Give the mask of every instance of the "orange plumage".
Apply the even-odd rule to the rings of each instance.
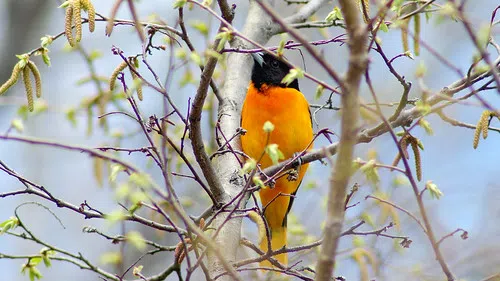
[[[268,55],[264,55],[260,63],[256,62],[254,68],[252,77],[243,106],[241,124],[243,129],[247,130],[246,134],[241,137],[243,151],[248,155],[256,160],[260,158],[268,144],[277,144],[286,159],[293,157],[295,153],[300,152],[307,148],[313,138],[312,126],[308,103],[304,96],[298,89],[298,82],[294,81],[289,88],[281,83],[282,78],[288,73],[289,69],[283,62],[279,61]],[[285,175],[276,181],[274,188],[267,188],[260,191],[261,206],[265,209],[264,215],[271,232],[271,246],[274,251],[286,246],[287,237],[286,233],[287,215],[294,199],[288,195],[295,195],[308,166],[307,164],[300,167],[297,181],[289,181]],[[276,128],[271,132],[268,141],[268,134],[263,130],[263,126],[266,121],[272,122]],[[264,155],[260,162],[262,169],[273,165],[268,155]],[[287,265],[287,254],[274,256],[283,264]],[[267,241],[264,237],[259,245],[263,251],[267,253]],[[263,265],[268,266],[269,262],[264,262]]]

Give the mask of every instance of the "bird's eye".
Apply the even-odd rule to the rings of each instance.
[[[274,68],[278,68],[279,66],[279,62],[275,60],[271,61],[271,66]]]

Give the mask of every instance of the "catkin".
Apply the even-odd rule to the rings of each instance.
[[[123,1],[124,0],[116,0],[114,4],[113,5],[108,21],[106,28],[105,33],[107,36],[110,36],[113,30],[114,26],[114,22],[118,9]]]
[[[400,161],[401,159],[401,155],[402,154],[398,153],[392,163],[392,166],[396,167]],[[391,171],[393,170],[392,168]]]
[[[414,47],[414,54],[417,56],[419,56],[420,50],[420,38],[421,22],[420,18],[421,20],[420,14],[417,13],[414,17],[414,41],[413,39]]]
[[[140,84],[137,84],[136,90],[138,98],[141,102],[143,99],[142,82],[138,83]],[[131,68],[130,71],[133,80],[134,86],[135,84],[135,80],[140,78],[138,76]]]
[[[400,142],[400,146],[403,152],[404,157],[407,159],[409,159],[409,155],[407,151],[407,150],[409,143],[407,142],[411,141],[411,137],[412,138],[409,134],[405,134],[407,135],[403,136]]]
[[[409,51],[408,34],[409,19],[405,19],[401,24],[401,32],[403,48],[403,52],[405,52]]]
[[[420,152],[418,145],[418,141],[416,138],[412,138],[411,145],[414,154],[415,162],[415,166],[417,178],[418,181],[421,181],[422,177],[421,159]]]
[[[31,113],[34,109],[33,92],[33,91],[29,74],[30,74],[30,68],[25,66],[23,69],[23,80],[25,87],[28,104],[28,108]]]
[[[89,22],[88,21],[89,26],[89,30],[90,32],[94,32],[95,28],[95,8],[90,0],[85,0],[88,2],[87,6],[88,4],[87,10],[88,14],[88,18]]]
[[[82,30],[81,11],[81,4],[80,0],[75,0],[71,3],[73,3],[72,7],[73,11],[73,18],[75,25],[75,33],[76,41],[78,44],[81,40],[82,36]]]
[[[75,45],[72,33],[72,29],[73,13],[73,9],[71,5],[66,9],[65,20],[65,34],[70,45],[72,48]]]
[[[248,213],[248,217],[257,225],[259,236],[259,243],[263,241],[266,237],[266,230],[265,223],[262,217],[256,212],[254,211],[252,211]]]
[[[482,114],[480,122],[481,122],[482,133],[483,139],[486,139],[488,135],[489,124],[489,120],[491,115],[491,113],[489,110],[485,110]]]
[[[104,160],[99,157],[94,157],[93,166],[94,173],[94,177],[96,180],[100,188],[101,187],[103,186],[103,168]]]
[[[118,74],[122,71],[127,67],[127,62],[123,61],[118,65],[112,73],[109,82],[109,87],[110,91],[113,91],[115,87],[115,84]]]
[[[481,132],[482,131],[481,124],[481,119],[480,119],[477,125],[474,133],[473,143],[473,147],[475,150],[478,146],[479,141]]]
[[[370,16],[369,18],[370,10],[369,0],[359,0],[360,9],[362,13],[365,24],[366,23],[370,22]]]
[[[2,95],[4,93],[17,82],[21,71],[21,68],[19,67],[19,63],[14,66],[12,73],[10,77],[5,83],[0,86],[0,95]]]
[[[42,93],[41,76],[39,71],[37,67],[32,61],[28,61],[27,65],[33,74],[35,82],[36,97],[41,99]]]

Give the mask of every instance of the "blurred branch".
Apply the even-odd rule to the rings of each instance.
[[[82,269],[91,270],[104,277],[109,279],[118,281],[119,279],[114,274],[107,272],[93,264],[80,253],[76,254],[70,253],[70,252],[47,243],[35,236],[23,222],[17,212],[18,208],[23,205],[20,205],[15,211],[15,215],[18,220],[18,226],[23,229],[24,233],[20,234],[9,232],[7,233],[16,237],[32,241],[38,244],[46,247],[51,250],[69,257],[65,259],[60,259],[72,263],[78,266]]]
[[[368,32],[367,27],[360,19],[360,14],[356,2],[349,0],[339,0],[342,12],[344,16],[349,40],[348,42],[349,50],[349,63],[347,73],[343,83],[338,83],[342,89],[341,103],[342,105],[341,132],[336,163],[331,168],[330,185],[328,194],[327,209],[324,232],[324,240],[321,246],[319,257],[317,263],[315,281],[330,281],[336,260],[336,253],[344,219],[345,209],[345,201],[347,189],[352,172],[352,164],[354,148],[357,142],[357,136],[359,112],[359,87],[362,76],[367,66],[368,60],[366,44],[368,39]],[[328,73],[335,79],[331,72]]]
[[[0,140],[10,140],[38,145],[49,146],[64,149],[82,152],[89,154],[92,157],[96,157],[118,164],[122,166],[131,172],[140,172],[140,169],[133,164],[120,159],[110,154],[104,153],[92,148],[83,146],[79,146],[67,144],[60,143],[55,141],[29,137],[23,136],[24,137],[18,136],[0,135]]]
[[[448,281],[453,281],[455,278],[439,248],[439,244],[436,239],[430,220],[421,195],[427,188],[427,187],[420,192],[414,177],[407,157],[399,157],[403,162],[405,169],[405,174],[410,183],[418,205],[425,229],[424,231],[433,249],[436,259],[440,265],[443,272],[446,276]],[[405,148],[402,146],[389,122],[391,122],[383,116],[381,107],[377,105],[377,112],[385,125],[389,130],[390,135],[399,152],[399,155],[405,155]],[[375,92],[370,78],[369,71],[366,70],[365,77],[374,101],[378,104],[378,98]],[[418,163],[417,165],[417,178],[420,182]],[[414,145],[414,146],[418,152],[418,146]],[[415,157],[417,160],[417,152],[415,152]]]
[[[11,176],[18,179],[25,187],[25,189],[17,191],[4,193],[0,193],[0,198],[22,194],[32,194],[52,202],[58,207],[69,209],[84,216],[87,219],[96,218],[105,219],[109,216],[91,207],[85,202],[77,206],[55,197],[44,187],[29,180],[18,174],[4,163],[0,160],[0,169]],[[123,220],[134,221],[153,228],[169,232],[176,232],[185,233],[185,230],[180,229],[175,229],[174,227],[161,224],[151,220],[149,220],[135,214],[123,214]]]

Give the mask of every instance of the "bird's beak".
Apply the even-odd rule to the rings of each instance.
[[[265,63],[263,57],[263,53],[261,52],[257,53],[251,53],[252,56],[255,62],[257,63],[262,67]]]

